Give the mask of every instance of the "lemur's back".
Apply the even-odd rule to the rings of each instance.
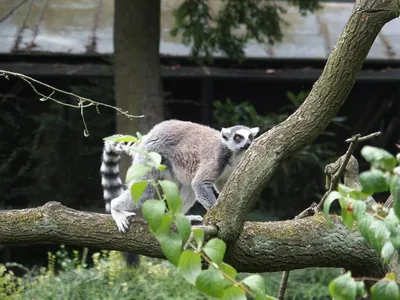
[[[167,168],[174,171],[178,181],[190,184],[200,164],[214,163],[218,157],[221,143],[220,138],[220,132],[207,126],[185,121],[173,120],[169,120],[160,123],[151,130],[144,141],[143,146],[147,151],[154,151],[158,153],[162,156]]]

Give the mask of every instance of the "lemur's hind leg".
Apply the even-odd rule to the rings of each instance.
[[[130,187],[136,182],[149,179],[157,181],[159,177],[159,171],[154,168],[153,169],[150,174],[148,174],[139,179],[134,180],[128,184],[128,189],[124,191],[124,193],[119,196],[111,201],[111,214],[120,232],[126,232],[129,227],[129,222],[128,217],[137,215],[134,211],[139,209],[143,204],[147,200],[154,198],[155,190],[153,184],[148,184],[148,185],[139,200],[138,205],[135,204],[131,196],[131,192]],[[146,159],[139,154],[137,154],[133,161],[133,165],[146,164]]]

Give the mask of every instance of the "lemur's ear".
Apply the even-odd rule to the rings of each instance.
[[[255,128],[251,128],[250,130],[254,137],[255,136],[257,135],[259,131],[259,127],[253,127]]]
[[[222,128],[221,133],[221,137],[226,140],[228,140],[228,137],[230,133],[230,130],[227,128]]]

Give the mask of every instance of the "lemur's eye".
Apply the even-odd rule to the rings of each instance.
[[[240,135],[236,134],[234,137],[234,140],[238,142],[242,140],[244,138]]]

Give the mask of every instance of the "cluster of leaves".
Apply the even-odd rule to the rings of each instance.
[[[204,58],[209,61],[214,54],[221,52],[236,60],[240,60],[244,58],[244,47],[249,40],[255,40],[260,43],[267,41],[272,44],[281,40],[282,36],[281,27],[282,20],[280,14],[286,13],[286,9],[275,2],[265,1],[255,1],[229,0],[221,2],[221,7],[211,4],[210,1],[201,1],[186,0],[174,11],[175,23],[171,31],[171,35],[176,36],[181,33],[183,43],[192,46],[192,55],[200,60]],[[311,12],[320,7],[317,0],[292,0],[288,2],[299,7],[301,13]]]
[[[389,263],[395,254],[397,257],[400,247],[400,153],[395,157],[390,153],[383,149],[369,146],[365,146],[361,151],[362,156],[371,164],[370,170],[364,171],[360,175],[361,188],[353,188],[343,185],[339,185],[338,190],[331,192],[324,203],[324,212],[325,216],[329,221],[329,210],[333,201],[338,200],[341,208],[341,214],[343,221],[350,230],[355,226],[366,240],[375,250],[379,252],[385,263]],[[329,286],[330,294],[336,299],[354,299],[358,295],[365,295],[366,293],[363,282],[351,278],[351,272],[346,274],[333,280]],[[395,273],[388,273],[385,277],[372,286],[371,291],[372,299],[400,299],[400,290]],[[387,207],[379,204],[368,207],[365,201],[374,194],[389,191],[394,200],[393,207]]]
[[[142,204],[141,208],[144,219],[148,222],[150,230],[160,244],[162,250],[165,256],[172,264],[176,266],[185,279],[203,293],[221,299],[246,299],[246,294],[258,300],[275,298],[266,295],[266,289],[264,279],[259,275],[251,275],[240,281],[236,279],[237,271],[231,266],[223,261],[227,245],[222,240],[215,238],[206,240],[203,228],[192,228],[191,224],[187,217],[181,213],[182,207],[182,201],[177,184],[167,180],[155,180],[151,173],[164,170],[166,166],[161,164],[162,158],[157,152],[147,152],[134,146],[130,150],[138,152],[147,160],[142,164],[136,164],[127,170],[126,183],[130,184],[131,194],[134,202],[138,206],[142,194],[148,188],[153,188],[159,199],[148,199]],[[122,136],[116,135],[104,139],[109,141],[135,143],[144,141],[140,134],[138,139],[132,136]],[[207,270],[202,270],[202,259],[208,266]]]
[[[336,134],[328,128],[322,135],[330,138],[318,141],[308,145],[298,152],[291,158],[282,163],[277,171],[267,184],[261,197],[265,195],[269,202],[259,201],[257,209],[261,210],[264,216],[270,214],[273,210],[275,215],[281,215],[276,213],[276,208],[282,207],[284,210],[281,217],[285,217],[295,215],[303,207],[307,206],[310,202],[320,200],[325,191],[323,173],[326,164],[332,160],[336,153],[337,145],[331,140]],[[213,118],[213,127],[218,128],[240,124],[251,127],[258,126],[261,132],[265,132],[286,119],[303,103],[308,94],[307,90],[296,93],[288,91],[286,96],[290,102],[275,112],[271,112],[261,115],[257,111],[255,107],[249,102],[236,103],[227,98],[225,101],[218,100],[214,101]],[[331,126],[346,128],[344,123],[347,118],[338,116],[333,119]],[[293,194],[297,195],[297,202],[293,203]],[[263,220],[261,215],[257,220]]]

